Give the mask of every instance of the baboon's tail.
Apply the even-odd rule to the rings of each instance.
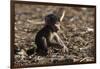
[[[26,52],[28,56],[29,56],[35,53],[35,48],[33,48],[26,51]]]

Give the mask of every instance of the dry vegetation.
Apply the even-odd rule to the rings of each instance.
[[[15,34],[15,40],[14,47],[15,51],[14,60],[15,60],[14,62],[15,66],[22,65],[37,65],[48,64],[65,63],[67,64],[72,63],[76,63],[91,62],[95,61],[95,36],[94,38],[95,33],[94,26],[95,23],[94,19],[95,13],[94,8],[76,7],[58,6],[42,5],[38,5],[20,4],[16,4],[15,7],[15,28],[14,26]],[[66,12],[65,16],[61,24],[62,25],[62,29],[59,32],[59,34],[61,38],[69,49],[69,53],[61,54],[63,53],[56,49],[53,49],[49,48],[49,55],[45,57],[38,56],[34,54],[30,56],[27,56],[26,52],[25,54],[25,50],[31,49],[33,47],[35,48],[36,46],[34,42],[35,36],[38,31],[43,27],[44,19],[44,17],[46,14],[53,13],[57,14],[60,17],[62,13],[62,9],[64,9]]]

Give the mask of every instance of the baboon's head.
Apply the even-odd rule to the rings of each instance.
[[[50,14],[46,16],[45,17],[45,21],[46,25],[47,25],[51,26],[54,32],[56,32],[60,29],[60,25],[59,18],[54,14]]]

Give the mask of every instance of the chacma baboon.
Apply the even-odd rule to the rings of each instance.
[[[37,33],[35,40],[36,46],[37,44],[37,49],[36,50],[37,54],[42,55],[47,55],[48,53],[48,47],[52,46],[57,48],[62,49],[63,52],[68,52],[68,49],[60,38],[57,33],[60,28],[59,18],[55,15],[54,14],[50,14],[46,16],[45,17],[45,24],[43,28]],[[54,39],[55,41],[56,42],[53,41]]]

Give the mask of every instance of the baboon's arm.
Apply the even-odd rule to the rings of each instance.
[[[55,42],[53,41],[54,37],[52,38],[47,38],[47,42],[49,46],[57,48],[62,48],[62,46],[57,42]],[[53,33],[53,35],[54,35],[54,34]]]
[[[62,51],[67,52],[68,52],[68,48],[66,46],[57,33],[54,33],[55,37],[54,37],[56,40],[60,45],[61,46],[62,46],[64,50]]]

